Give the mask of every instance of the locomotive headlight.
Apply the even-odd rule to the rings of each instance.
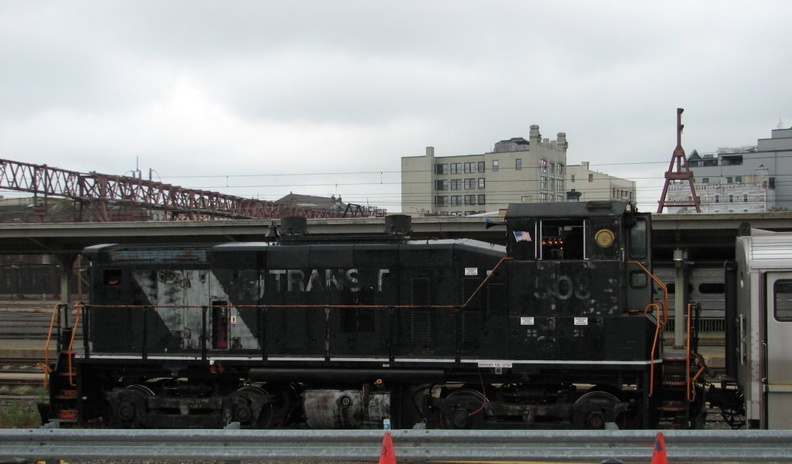
[[[608,229],[602,229],[597,231],[594,237],[595,241],[597,245],[603,248],[608,248],[613,244],[615,237],[612,231]]]

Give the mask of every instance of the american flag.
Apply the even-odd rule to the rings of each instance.
[[[514,235],[516,241],[518,242],[522,241],[531,242],[532,240],[530,233],[526,231],[513,231],[513,235]]]

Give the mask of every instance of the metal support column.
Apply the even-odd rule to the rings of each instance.
[[[685,346],[685,337],[686,327],[685,320],[687,306],[688,294],[686,274],[687,266],[686,264],[687,252],[681,249],[675,249],[673,255],[675,267],[674,317],[675,322],[674,327],[674,348],[681,348]]]
[[[60,265],[60,303],[65,304],[71,304],[71,299],[70,281],[73,265],[77,255],[73,253],[59,253],[57,255]]]

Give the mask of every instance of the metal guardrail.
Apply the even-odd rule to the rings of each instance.
[[[0,459],[98,459],[117,460],[136,459],[224,461],[259,460],[367,461],[376,462],[379,457],[384,432],[380,430],[350,431],[285,430],[86,430],[44,428],[0,430]],[[608,459],[648,463],[651,459],[657,431],[528,431],[392,430],[392,435],[397,462],[468,461],[556,461],[601,462]],[[766,462],[789,461],[792,457],[792,431],[703,431],[663,430],[669,462]]]

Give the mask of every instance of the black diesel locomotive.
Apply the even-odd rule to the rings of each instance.
[[[349,237],[313,236],[304,232],[305,221],[283,220],[279,241],[206,245],[104,245],[87,248],[83,254],[91,263],[90,303],[80,307],[84,345],[72,347],[69,328],[61,336],[63,348],[50,377],[50,418],[85,426],[95,422],[115,427],[222,427],[237,421],[242,427],[379,428],[387,418],[397,428],[555,428],[656,427],[661,420],[672,420],[680,426],[695,426],[702,410],[701,386],[689,379],[696,366],[684,357],[664,358],[662,351],[663,293],[651,276],[650,217],[621,202],[510,205],[506,217],[507,247],[468,240],[408,241],[409,217],[388,217],[384,234]]]

